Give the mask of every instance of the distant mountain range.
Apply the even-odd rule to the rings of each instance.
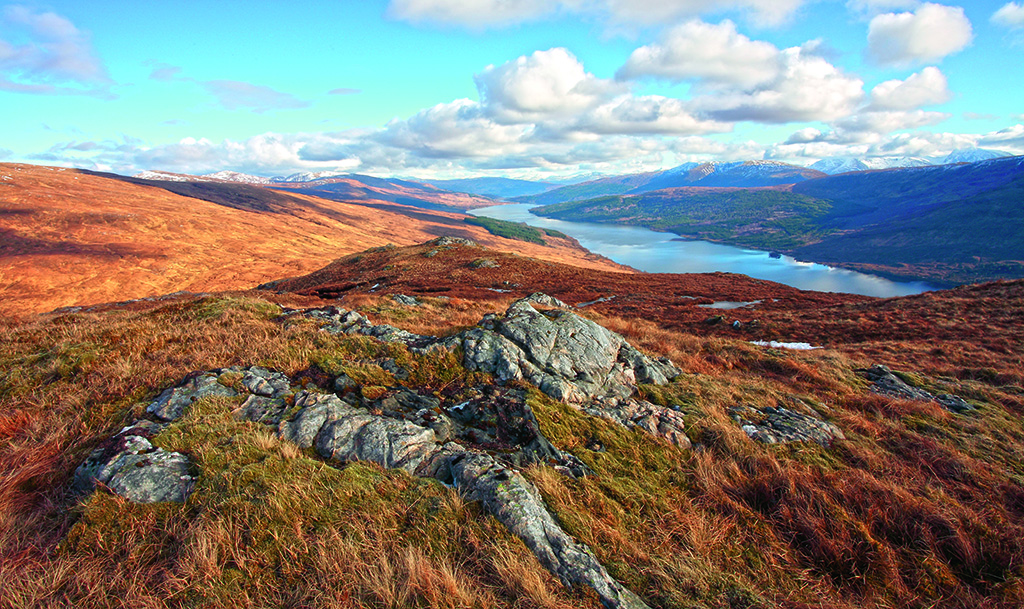
[[[970,163],[1004,157],[1013,156],[1007,153],[993,150],[973,148],[955,150],[945,157],[868,157],[864,158],[848,157],[834,157],[822,159],[809,167],[830,175],[849,172],[896,168],[917,167],[963,163]]]
[[[516,198],[518,202],[543,205],[588,199],[602,196],[626,194],[640,194],[668,188],[687,187],[762,187],[789,184],[826,175],[822,172],[777,161],[748,161],[724,163],[713,162],[705,163],[688,163],[669,170],[622,176],[610,177],[557,188],[541,194]]]
[[[424,182],[439,188],[446,190],[503,199],[539,194],[559,187],[559,184],[548,182],[541,182],[495,177],[481,177],[477,178],[442,180],[429,180]]]

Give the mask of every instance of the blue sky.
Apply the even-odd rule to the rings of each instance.
[[[132,172],[147,169],[200,173],[229,169],[269,176],[301,171],[349,171],[382,175],[445,177],[488,175],[540,178],[595,172],[619,173],[670,167],[687,161],[775,159],[806,165],[828,156],[943,156],[954,149],[980,147],[1024,154],[1024,2],[986,1],[940,3],[899,0],[349,0],[279,3],[185,1],[148,3],[101,0],[7,4],[0,3],[0,160]]]

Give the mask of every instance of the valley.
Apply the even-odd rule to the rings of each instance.
[[[969,164],[858,172],[815,178],[783,186],[711,188],[677,187],[646,192],[567,201],[532,209],[534,214],[567,220],[638,225],[691,238],[785,253],[799,259],[902,279],[913,279],[948,285],[1024,276],[1024,236],[1015,228],[1024,218],[1024,161],[1020,156]]]

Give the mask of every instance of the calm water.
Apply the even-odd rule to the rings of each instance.
[[[903,296],[939,289],[924,282],[895,282],[881,277],[813,263],[800,262],[787,256],[777,259],[770,258],[767,252],[745,249],[702,241],[679,240],[674,234],[651,231],[644,228],[602,224],[571,222],[535,216],[528,211],[532,206],[524,204],[510,204],[471,210],[470,214],[517,222],[524,222],[537,227],[555,229],[575,238],[587,249],[621,263],[646,272],[699,273],[720,271],[744,274],[755,278],[773,281],[806,290],[849,293],[881,297]]]

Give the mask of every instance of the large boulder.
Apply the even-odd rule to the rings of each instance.
[[[124,435],[115,439],[113,445],[96,449],[75,472],[74,487],[84,491],[91,490],[98,483],[104,485],[117,494],[135,503],[184,502],[191,493],[196,479],[193,473],[193,467],[187,456],[155,447],[144,436]]]
[[[632,395],[638,383],[664,384],[681,372],[667,360],[653,360],[630,346],[622,336],[570,311],[564,310],[537,311],[532,304],[541,298],[535,295],[512,304],[503,317],[487,316],[479,326],[461,336],[466,369],[493,373],[501,380],[527,380],[552,397],[566,402],[580,404],[603,398],[626,399]]]

